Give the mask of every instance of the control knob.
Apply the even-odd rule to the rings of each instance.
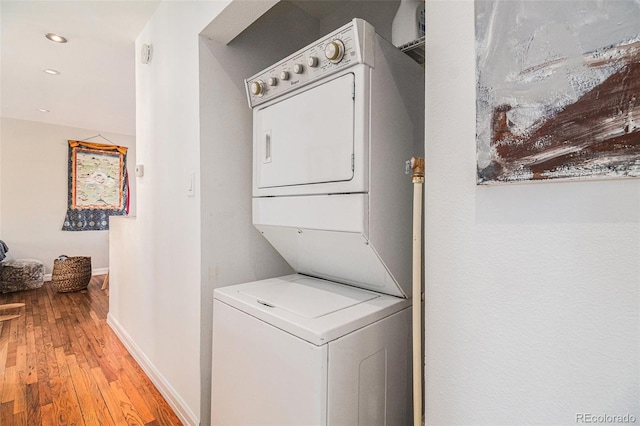
[[[262,96],[264,93],[265,89],[265,85],[263,81],[261,80],[255,80],[257,81],[253,81],[250,85],[250,90],[253,95],[258,96]]]
[[[278,82],[278,79],[274,77],[269,77],[267,81],[267,84],[270,86],[276,86]]]
[[[304,68],[302,64],[294,64],[293,71],[297,74],[301,74],[303,72]]]
[[[345,50],[344,44],[341,40],[337,39],[328,43],[325,47],[325,55],[328,60],[333,63],[337,63],[341,61],[344,56]]]
[[[282,71],[280,74],[280,79],[284,81],[285,81],[289,80],[290,76],[289,72],[287,71]]]
[[[307,65],[312,68],[316,67],[318,64],[318,58],[313,56],[310,56],[307,61]]]

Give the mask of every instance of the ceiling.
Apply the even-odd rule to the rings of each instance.
[[[0,5],[0,116],[5,117],[131,135],[135,134],[135,61],[137,57],[134,44],[136,38],[157,7],[160,1],[15,1],[1,0]],[[45,33],[57,33],[67,38],[68,42],[64,44],[53,43],[45,38]],[[60,75],[44,74],[43,69],[59,70]],[[39,108],[51,111],[39,112]]]

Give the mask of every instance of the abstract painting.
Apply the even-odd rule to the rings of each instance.
[[[477,181],[481,184],[560,179],[589,179],[640,177],[640,0],[590,1],[475,0],[476,24],[477,98]]]
[[[68,207],[62,229],[68,231],[109,230],[109,216],[128,214],[129,201],[128,178],[126,168],[126,158],[127,148],[121,146],[69,140],[68,172]]]

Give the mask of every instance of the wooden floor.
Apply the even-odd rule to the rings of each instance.
[[[0,323],[0,426],[19,425],[178,425],[182,424],[172,410],[106,323],[108,308],[108,292],[101,290],[103,276],[93,277],[86,292],[56,293],[48,281],[39,289],[0,295],[0,304],[23,302],[25,307],[2,313],[21,313],[19,318]]]

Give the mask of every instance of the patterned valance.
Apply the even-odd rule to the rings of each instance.
[[[124,215],[128,214],[129,200],[128,178],[126,168],[126,158],[127,148],[121,146],[69,140],[68,174],[68,209],[62,228],[62,231],[109,230],[109,216]]]

